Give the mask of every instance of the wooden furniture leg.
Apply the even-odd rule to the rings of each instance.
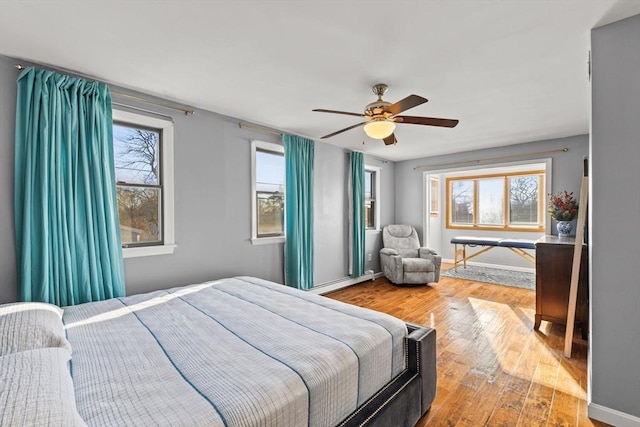
[[[535,314],[535,318],[534,325],[533,329],[538,331],[541,323],[542,317],[540,314]]]

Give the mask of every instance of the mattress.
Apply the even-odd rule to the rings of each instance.
[[[270,282],[250,277],[237,277],[207,283],[64,308],[63,321],[73,354],[70,368],[78,411],[87,425],[284,426],[317,426],[336,425],[404,369],[406,324],[386,314],[346,304]]]

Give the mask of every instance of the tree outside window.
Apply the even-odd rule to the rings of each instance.
[[[538,224],[539,220],[539,204],[538,206],[540,186],[539,183],[540,180],[538,176],[521,176],[510,178],[509,182],[510,206],[510,219],[512,224],[524,224],[531,225]]]
[[[160,165],[161,131],[157,129],[147,129],[119,123],[113,124],[115,172],[116,171],[118,208],[120,220],[120,229],[123,246],[127,247],[162,243],[162,224],[161,220],[162,198],[162,191]]]
[[[284,195],[285,173],[285,163],[284,154],[281,150],[277,151],[269,149],[270,144],[262,142],[261,147],[255,147],[254,160],[255,189],[254,193],[255,219],[255,239],[284,236],[284,224],[285,202]]]

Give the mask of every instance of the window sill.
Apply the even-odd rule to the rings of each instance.
[[[130,258],[148,256],[163,255],[172,254],[176,246],[175,244],[165,244],[167,245],[150,246],[142,247],[122,248],[123,258]]]
[[[378,234],[383,230],[379,229],[365,229],[366,233],[377,234]]]
[[[271,244],[284,243],[285,241],[285,237],[283,236],[280,236],[276,237],[270,237],[256,238],[252,238],[251,241],[252,245],[260,245]]]

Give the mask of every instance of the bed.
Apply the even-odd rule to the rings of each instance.
[[[526,260],[535,264],[535,255],[526,250],[534,250],[536,241],[525,239],[517,239],[467,236],[457,236],[450,239],[454,246],[454,269],[457,271],[458,264],[462,263],[466,269],[468,260],[488,251],[496,247],[503,247],[509,249]],[[467,246],[472,247],[482,246],[483,249],[467,255]],[[461,244],[461,248],[457,247]]]
[[[251,277],[237,277],[206,283],[68,307],[63,310],[44,304],[14,304],[0,309],[0,425],[27,424],[74,425],[295,426],[413,426],[430,407],[435,395],[435,330],[405,323],[387,315]],[[23,338],[20,331],[31,331]]]

